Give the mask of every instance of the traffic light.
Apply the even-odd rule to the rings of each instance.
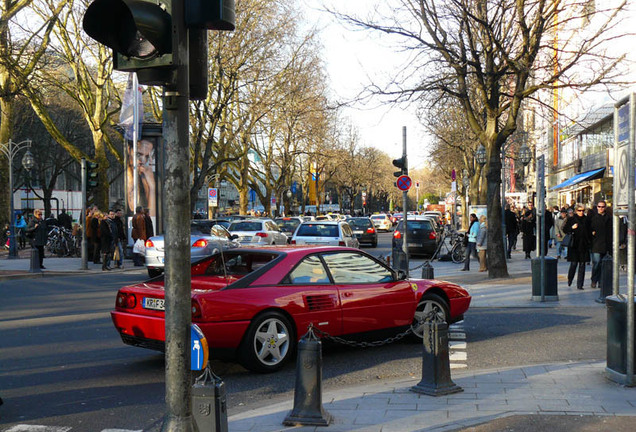
[[[399,177],[403,175],[408,175],[408,169],[407,158],[406,156],[402,156],[401,158],[393,160],[392,164],[401,170],[399,171],[394,172],[394,177]]]
[[[87,9],[83,21],[84,30],[92,38],[113,50],[114,69],[122,71],[137,72],[139,83],[147,85],[167,85],[173,82],[175,74],[173,55],[175,42],[172,37],[172,0],[94,0]],[[190,74],[190,79],[198,88],[192,92],[196,99],[202,97],[200,85],[207,82],[207,66],[204,70],[200,65],[207,64],[207,37],[197,29],[233,30],[235,26],[234,0],[187,0],[185,4],[186,26],[192,30],[188,48],[194,55],[190,54],[189,61],[193,67]]]
[[[92,189],[97,188],[99,183],[97,170],[99,165],[93,162],[87,162],[87,188]]]

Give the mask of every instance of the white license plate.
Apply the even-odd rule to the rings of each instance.
[[[408,245],[407,243],[408,247],[418,247],[422,246],[420,244],[412,243],[408,243]]]
[[[353,231],[353,234],[359,235],[363,234],[363,231]]]
[[[165,300],[163,299],[152,298],[148,298],[144,297],[143,300],[143,307],[147,309],[160,310],[162,311],[165,310]]]

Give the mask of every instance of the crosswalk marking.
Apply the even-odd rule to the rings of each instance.
[[[0,430],[3,432],[68,432],[72,430],[72,427],[53,426],[35,425],[19,424],[5,430]],[[104,429],[100,432],[143,432],[143,430],[116,429],[115,429]]]
[[[467,351],[466,335],[464,329],[464,323],[463,320],[449,326],[449,331],[448,335],[449,341],[449,351],[450,369],[456,369],[467,368]]]
[[[16,425],[5,431],[6,432],[68,432],[73,428],[69,427],[48,426],[38,425],[33,425],[19,424],[21,425]]]

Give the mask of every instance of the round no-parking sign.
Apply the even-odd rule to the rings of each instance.
[[[401,190],[404,191],[408,191],[412,185],[412,181],[410,177],[406,175],[403,175],[397,178],[396,186]]]

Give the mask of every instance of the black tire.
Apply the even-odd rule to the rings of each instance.
[[[295,330],[288,318],[279,312],[271,311],[261,314],[254,318],[239,347],[238,358],[240,364],[247,369],[254,372],[265,373],[275,372],[283,367],[288,360],[292,357],[296,347],[296,341]]]
[[[150,278],[153,278],[159,276],[163,271],[164,270],[153,268],[147,268],[147,271]]]
[[[457,244],[452,250],[451,254],[451,258],[454,263],[460,263],[464,262],[465,258],[465,248],[461,245]]]
[[[438,322],[446,322],[448,325],[450,321],[450,313],[448,304],[443,298],[436,294],[431,293],[429,294],[424,294],[418,304],[411,329],[413,330],[413,335],[415,339],[421,342],[423,329],[422,323],[429,315],[429,313],[434,312],[433,319]]]

